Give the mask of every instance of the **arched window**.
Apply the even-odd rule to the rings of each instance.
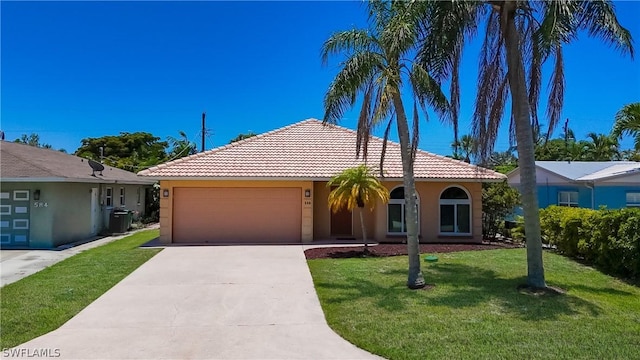
[[[463,189],[459,187],[453,186],[444,190],[441,195],[439,200],[440,210],[440,233],[447,235],[471,235],[471,200],[469,194]]]
[[[404,187],[400,186],[393,189],[390,193],[390,199],[387,206],[388,208],[388,225],[387,230],[389,234],[406,234],[405,201]],[[418,219],[420,219],[419,210],[419,198],[416,198],[416,204],[418,211]],[[419,226],[420,221],[418,221]]]

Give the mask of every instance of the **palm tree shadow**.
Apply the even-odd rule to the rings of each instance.
[[[423,297],[422,302],[429,306],[441,306],[460,309],[482,305],[491,306],[494,311],[519,317],[525,320],[552,320],[560,317],[586,313],[592,316],[599,316],[602,310],[599,306],[569,293],[558,295],[536,295],[517,290],[518,286],[526,282],[525,277],[504,278],[497,275],[494,271],[472,266],[457,264],[434,264],[422,269],[427,282],[436,282],[435,288],[427,291],[417,290],[409,290],[401,280],[388,286],[384,286],[366,279],[352,278],[343,283],[317,283],[315,287],[339,290],[339,295],[325,300],[330,304],[348,303],[369,297],[379,308],[389,311],[402,311],[407,309],[408,299],[413,299],[417,296]],[[406,278],[406,269],[395,268],[385,271],[385,275],[396,276],[400,279]],[[561,288],[572,287],[566,284],[552,284]]]

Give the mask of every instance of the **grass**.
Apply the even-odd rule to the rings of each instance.
[[[160,249],[143,249],[138,246],[158,236],[159,230],[146,230],[96,248],[84,251],[23,279],[5,286],[0,290],[1,300],[0,315],[0,348],[10,348],[56,329],[160,251]]]
[[[558,255],[550,253],[544,255],[547,284],[567,290],[567,294],[538,296],[519,292],[516,286],[525,283],[526,254],[524,249],[511,249],[440,254],[438,263],[423,263],[422,269],[427,283],[436,283],[434,289],[413,291],[406,289],[407,257],[355,259],[324,259],[308,261],[318,295],[329,325],[339,334],[357,346],[390,359],[640,359],[640,289]]]

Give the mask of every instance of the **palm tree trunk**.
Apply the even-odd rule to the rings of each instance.
[[[363,215],[364,207],[359,207],[359,214],[362,232],[363,239],[365,250],[364,248],[364,253],[367,254],[369,253],[367,236],[366,232],[366,228],[364,223],[364,219]]]
[[[536,178],[533,137],[523,61],[520,50],[518,33],[515,24],[515,16],[516,4],[514,0],[503,3],[501,13],[503,25],[502,29],[505,45],[513,115],[515,124],[521,183],[521,189],[525,226],[528,270],[527,285],[536,288],[546,288],[542,255],[541,229],[540,225]]]
[[[406,115],[400,95],[398,90],[393,95],[394,106],[396,113],[396,119],[399,138],[400,142],[405,194],[405,213],[409,267],[407,286],[412,289],[424,288],[425,282],[420,267],[420,256],[418,238],[418,220],[416,202],[416,193],[410,142],[409,138],[410,134]]]

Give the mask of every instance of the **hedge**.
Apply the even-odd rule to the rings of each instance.
[[[631,208],[616,210],[593,210],[589,209],[552,206],[540,211],[540,217],[543,239],[551,245],[555,245],[558,251],[568,256],[583,260],[598,267],[605,272],[618,276],[628,278],[640,278],[640,208]]]

